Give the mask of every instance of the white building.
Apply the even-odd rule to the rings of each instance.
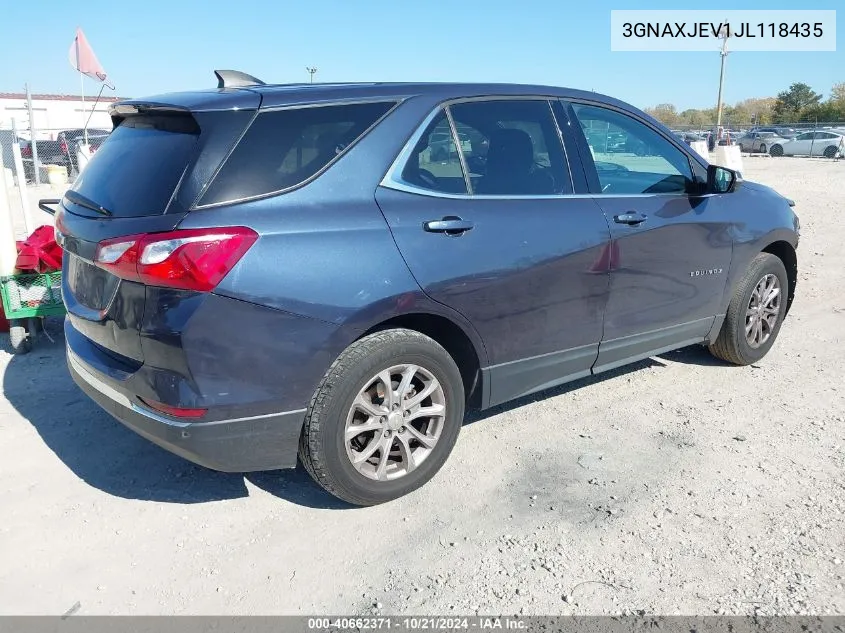
[[[87,127],[111,129],[112,125],[107,108],[114,102],[124,98],[103,95],[95,105],[96,94],[85,97],[84,103],[80,95],[32,94],[32,113],[37,140],[55,140],[58,133],[63,130],[82,128],[88,122]],[[25,93],[0,93],[0,129],[10,130],[15,126],[19,132],[21,138],[30,138],[30,117]]]

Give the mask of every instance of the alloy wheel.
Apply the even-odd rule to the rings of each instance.
[[[767,274],[757,283],[749,301],[746,312],[745,329],[747,344],[755,349],[760,347],[768,341],[776,327],[780,312],[781,292],[780,282],[777,276],[773,274]]]
[[[367,478],[382,481],[397,479],[411,472],[430,456],[442,433],[446,417],[446,402],[443,388],[433,373],[421,366],[413,364],[402,364],[385,369],[366,382],[355,398],[347,416],[344,432],[344,440],[347,456],[355,469]]]

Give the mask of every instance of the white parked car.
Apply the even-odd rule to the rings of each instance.
[[[845,130],[817,130],[800,134],[793,139],[773,144],[768,152],[773,156],[823,156],[829,158],[833,158],[838,150],[840,143],[845,135]]]

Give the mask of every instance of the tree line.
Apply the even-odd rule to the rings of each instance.
[[[803,122],[845,122],[845,82],[838,83],[833,86],[826,100],[805,83],[796,82],[775,97],[751,98],[740,101],[733,105],[723,104],[722,113],[722,123],[737,126],[798,123]],[[685,126],[690,127],[706,127],[715,124],[717,117],[716,107],[701,109],[687,109],[679,112],[673,104],[664,103],[644,109],[646,112],[669,127]]]

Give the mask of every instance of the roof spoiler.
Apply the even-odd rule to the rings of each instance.
[[[218,89],[238,87],[244,87],[260,85],[265,85],[264,82],[251,75],[235,70],[215,70],[214,72],[218,80]]]

